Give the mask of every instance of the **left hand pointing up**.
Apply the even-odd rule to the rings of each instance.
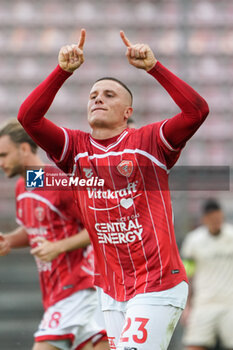
[[[125,35],[123,31],[120,31],[120,35],[123,41],[127,48],[126,55],[130,64],[131,64],[137,68],[143,69],[147,71],[148,71],[154,67],[157,61],[155,58],[153,53],[149,46],[145,44],[132,44]]]

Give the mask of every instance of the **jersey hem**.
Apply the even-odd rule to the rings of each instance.
[[[149,287],[143,292],[140,290],[137,291],[131,294],[126,295],[125,299],[119,298],[115,298],[115,295],[114,295],[110,293],[100,285],[102,284],[97,282],[99,281],[95,281],[94,284],[98,287],[102,289],[104,293],[105,293],[115,300],[121,302],[123,302],[128,301],[134,297],[139,294],[143,294],[153,292],[160,292],[174,287],[183,281],[187,282],[188,284],[188,280],[186,275],[183,275],[173,283],[164,284],[162,288]]]

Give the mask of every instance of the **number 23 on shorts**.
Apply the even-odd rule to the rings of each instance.
[[[120,342],[125,343],[131,341],[130,336],[134,342],[140,344],[146,342],[148,334],[147,332],[146,325],[150,319],[146,318],[135,317],[134,322],[136,324],[137,324],[136,329],[133,333],[133,335],[130,329],[133,326],[131,318],[128,317],[126,320],[126,324],[121,334],[120,341]]]

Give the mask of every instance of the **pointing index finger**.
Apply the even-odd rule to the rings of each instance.
[[[120,31],[120,35],[122,39],[122,40],[127,47],[131,47],[132,45],[128,38],[125,36],[124,31]]]
[[[85,29],[81,29],[80,37],[79,41],[78,46],[80,49],[84,49],[83,48],[85,41],[86,33]]]

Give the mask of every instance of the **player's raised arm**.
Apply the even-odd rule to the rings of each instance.
[[[79,42],[78,44],[67,45],[61,48],[61,49],[58,56],[58,62],[60,67],[64,70],[70,73],[72,73],[81,66],[81,65],[84,61],[83,49],[85,41],[86,33],[85,29],[82,29],[81,32]]]
[[[209,112],[209,108],[207,103],[204,98],[197,93],[193,88],[166,68],[159,62],[157,62],[156,66],[151,69],[148,73],[152,75],[166,90],[181,110],[181,112],[172,118],[168,119],[161,131],[164,140],[169,149],[173,150],[181,148],[193,135],[205,120]]]
[[[85,41],[86,32],[82,28],[78,44],[76,45],[65,46],[60,50],[58,60],[58,65],[55,69],[27,98],[20,107],[18,115],[18,119],[26,131],[39,146],[56,159],[60,159],[65,143],[65,136],[63,130],[50,121],[45,118],[44,117],[53,101],[57,93],[66,80],[72,73],[76,69],[84,62],[83,53],[83,48]]]
[[[170,95],[174,101],[180,108],[182,112],[174,117],[168,120],[164,126],[163,133],[165,143],[169,145],[170,149],[175,149],[183,146],[188,139],[192,136],[204,121],[209,112],[208,106],[205,100],[190,86],[185,82],[176,76],[155,59],[153,52],[148,45],[142,44],[137,44],[133,45],[125,35],[122,30],[120,34],[123,42],[127,48],[126,55],[129,62],[135,67],[144,69],[156,79],[166,90]]]
[[[154,67],[157,61],[152,51],[148,45],[146,44],[140,43],[136,44],[132,44],[129,40],[125,35],[123,31],[120,31],[120,35],[122,39],[123,42],[127,48],[126,53],[129,63],[138,68],[148,71]]]

